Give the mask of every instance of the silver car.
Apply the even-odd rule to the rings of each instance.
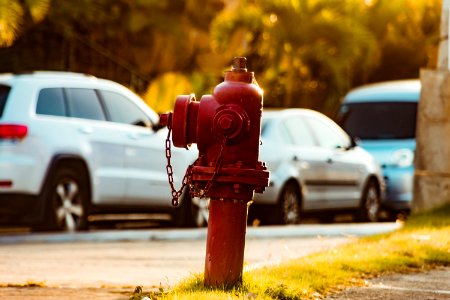
[[[359,220],[370,221],[378,221],[381,200],[384,194],[384,182],[379,166],[371,155],[360,147],[335,123],[323,114],[308,109],[287,109],[275,111],[264,111],[262,123],[262,145],[260,151],[260,159],[266,163],[270,172],[270,185],[263,194],[255,194],[254,202],[251,206],[249,213],[251,218],[257,218],[270,223],[292,224],[299,223],[304,213],[316,213],[322,220],[330,221],[336,212],[352,211]]]

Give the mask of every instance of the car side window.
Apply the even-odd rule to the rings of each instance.
[[[46,115],[61,116],[66,116],[66,108],[64,100],[64,96],[62,88],[43,88],[39,93],[36,108],[36,114]]]
[[[4,85],[0,85],[0,117],[2,116],[4,109],[5,108],[7,99],[8,99],[9,93],[11,89],[9,86]]]
[[[286,130],[284,134],[288,135],[289,137],[288,141],[292,144],[299,146],[316,146],[316,143],[312,134],[310,130],[302,119],[298,117],[294,117],[284,120],[283,124]]]
[[[308,123],[311,127],[315,134],[318,141],[321,146],[328,148],[345,148],[349,146],[350,141],[340,134],[335,130],[331,127],[331,123],[329,124],[320,120],[316,118],[308,117],[307,119]]]
[[[111,121],[113,122],[129,124],[147,127],[150,127],[150,121],[147,115],[127,97],[118,93],[109,91],[99,90],[102,97],[109,115]]]
[[[66,88],[68,100],[70,116],[80,118],[95,120],[106,120],[104,112],[98,97],[94,89],[78,88]]]

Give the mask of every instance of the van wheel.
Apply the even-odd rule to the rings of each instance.
[[[301,219],[300,195],[296,185],[292,183],[287,183],[282,192],[280,197],[279,206],[279,213],[280,223],[285,224],[296,224],[300,223]]]
[[[89,229],[88,228],[86,204],[88,199],[87,186],[84,180],[81,179],[79,168],[73,167],[74,168],[63,167],[57,169],[45,190],[44,194],[46,206],[46,217],[44,229],[71,232]]]
[[[360,211],[359,212],[357,218],[360,221],[376,222],[379,220],[380,208],[380,196],[378,190],[377,184],[374,180],[370,180],[365,189],[362,198]]]

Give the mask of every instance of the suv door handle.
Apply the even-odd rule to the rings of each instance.
[[[129,138],[135,140],[140,138],[144,138],[145,137],[150,136],[150,132],[146,133],[147,132],[133,132],[128,135]]]
[[[128,134],[128,137],[131,139],[135,140],[139,138],[139,135],[136,133],[132,133]]]

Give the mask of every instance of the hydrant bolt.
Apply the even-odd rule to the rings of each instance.
[[[229,116],[225,115],[227,116],[224,116],[219,119],[219,123],[220,127],[224,130],[228,130],[232,128],[233,124],[233,119]]]

